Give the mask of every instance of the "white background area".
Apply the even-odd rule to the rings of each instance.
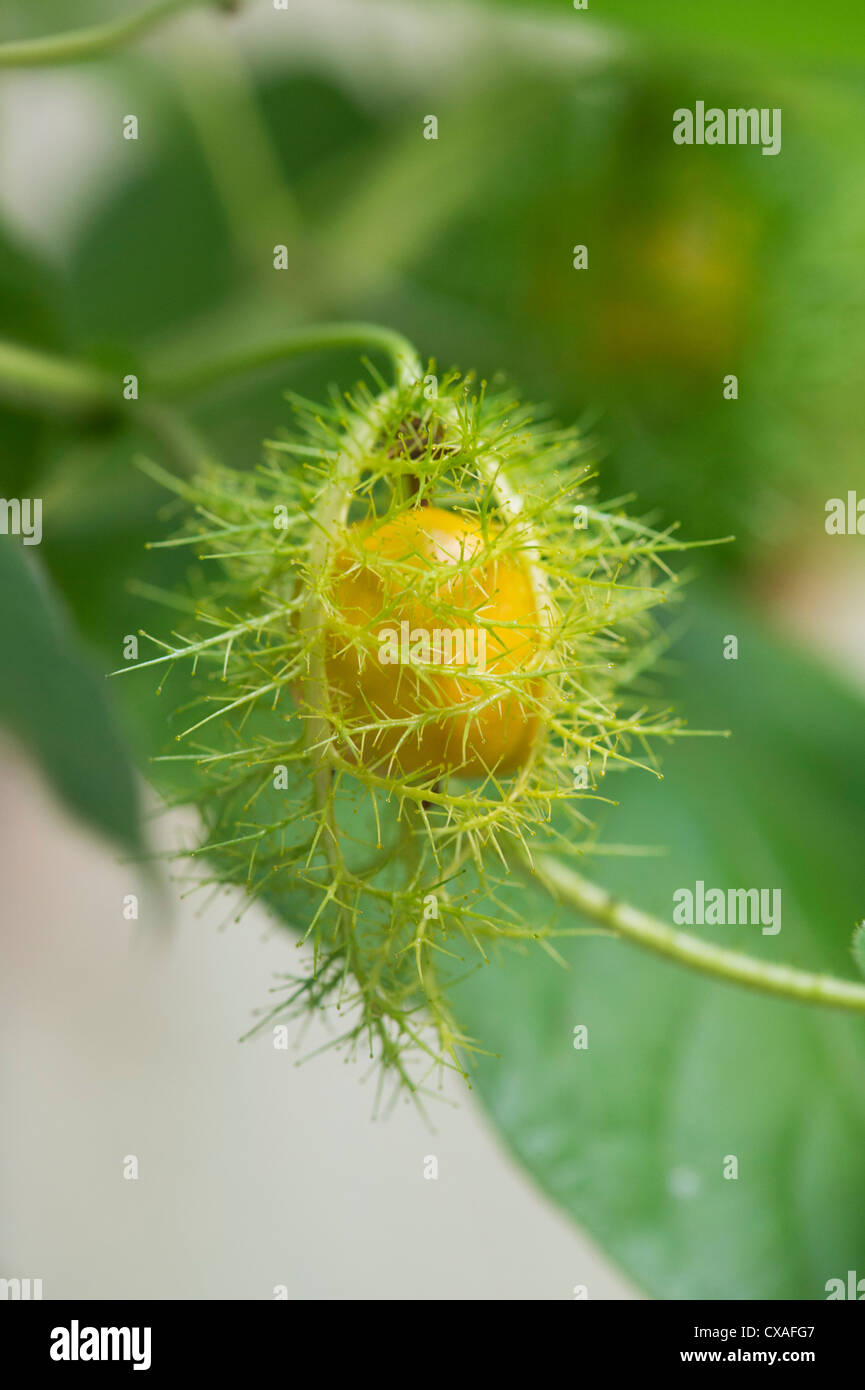
[[[271,932],[256,911],[220,932],[230,901],[221,898],[199,917],[203,894],[181,901],[176,883],[167,893],[66,819],[30,767],[6,747],[0,760],[0,991],[3,1140],[0,1160],[0,1277],[42,1278],[45,1298],[272,1298],[275,1285],[285,1285],[290,1299],[571,1299],[575,1285],[587,1284],[590,1298],[627,1298],[628,1285],[505,1155],[472,1097],[455,1081],[429,1109],[435,1133],[402,1102],[387,1119],[373,1120],[373,1084],[362,1084],[365,1064],[347,1064],[332,1051],[297,1066],[298,1059],[333,1036],[320,1022],[307,1030],[298,1050],[276,1050],[270,1032],[239,1044],[257,1006],[267,1004],[276,973],[297,970],[297,952],[287,932]],[[157,828],[162,843],[177,843],[188,829],[169,816]],[[133,891],[140,897],[140,921],[123,920],[123,898]],[[127,1154],[139,1158],[138,1181],[122,1177]],[[439,1179],[424,1179],[424,1160],[437,1156]]]

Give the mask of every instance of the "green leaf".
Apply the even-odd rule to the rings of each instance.
[[[591,937],[562,947],[572,969],[561,969],[539,952],[482,972],[458,990],[454,1005],[471,1032],[501,1056],[481,1063],[475,1084],[501,1136],[543,1189],[595,1238],[645,1291],[660,1298],[824,1299],[826,1282],[862,1265],[865,1213],[861,1199],[861,1156],[865,1142],[865,1020],[756,995],[691,973],[608,937]],[[622,801],[605,826],[608,841],[669,847],[662,857],[589,860],[588,871],[615,892],[671,922],[674,890],[683,886],[781,888],[782,929],[764,936],[759,926],[693,927],[694,932],[772,960],[851,976],[850,936],[865,907],[865,754],[862,703],[798,656],[784,650],[731,606],[697,609],[698,624],[681,649],[681,692],[694,727],[733,729],[729,740],[682,740],[667,758],[664,782],[633,771],[604,790]],[[531,921],[547,922],[557,912],[538,890],[528,889],[522,910]],[[723,638],[739,635],[739,660],[722,659]],[[588,1049],[575,1049],[574,1028],[588,1027]],[[731,1159],[738,1162],[738,1178],[723,1177]],[[579,926],[581,919],[559,912],[560,923]]]
[[[136,782],[124,743],[108,704],[104,684],[77,647],[75,637],[39,563],[12,536],[0,539],[0,720],[33,755],[57,794],[73,813],[129,851],[137,852],[143,847]]]

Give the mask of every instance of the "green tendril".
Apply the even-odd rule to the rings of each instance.
[[[12,41],[0,44],[0,68],[51,66],[97,59],[141,37],[175,15],[205,5],[228,11],[237,7],[231,0],[160,0],[160,2],[130,17],[91,26],[78,30],[36,39]]]

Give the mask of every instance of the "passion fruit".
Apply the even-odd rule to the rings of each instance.
[[[417,506],[382,522],[351,524],[334,563],[332,595],[335,616],[327,635],[326,674],[332,701],[365,765],[394,764],[404,773],[441,771],[472,777],[513,772],[528,759],[538,732],[538,679],[532,679],[541,642],[537,602],[528,566],[495,545],[501,526],[434,506]]]

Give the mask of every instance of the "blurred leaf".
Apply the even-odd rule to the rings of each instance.
[[[130,852],[143,848],[137,790],[132,766],[106,697],[105,686],[76,645],[75,636],[39,562],[10,536],[0,541],[0,720],[29,750],[54,789],[70,811]]]
[[[540,8],[546,7],[561,17],[563,9],[571,12],[572,22],[633,30],[647,40],[731,52],[744,51],[809,59],[830,57],[846,62],[865,56],[865,23],[861,6],[850,4],[817,7],[809,0],[725,0],[717,5],[668,0],[585,0],[586,9],[576,12],[571,0],[541,0]],[[503,8],[525,9],[525,0],[497,0]]]
[[[611,455],[603,474],[611,494],[635,492],[639,506],[682,521],[690,536],[736,534],[743,544],[710,552],[706,564],[740,565],[811,538],[826,495],[825,475],[814,458],[831,457],[837,495],[864,486],[860,441],[865,423],[865,396],[852,385],[862,353],[862,267],[856,253],[865,232],[861,149],[850,148],[848,133],[862,128],[865,108],[856,83],[790,82],[766,101],[784,102],[784,158],[764,161],[750,148],[681,150],[669,139],[671,112],[694,83],[694,69],[680,59],[586,74],[578,90],[552,73],[543,80],[544,110],[528,108],[521,137],[509,140],[507,168],[478,164],[478,197],[449,218],[432,249],[416,257],[401,293],[366,311],[401,323],[443,363],[474,365],[484,376],[505,368],[529,395],[551,402],[560,418],[582,418],[587,411]],[[743,74],[719,63],[712,66],[713,96],[736,107],[750,100]],[[571,247],[589,247],[588,271],[574,272]],[[739,396],[733,403],[723,395],[726,375],[737,375]],[[524,87],[541,79],[533,68],[516,79]]]
[[[821,1299],[826,1281],[860,1265],[865,1244],[865,1211],[861,1199],[861,1156],[865,1142],[865,1020],[764,997],[703,978],[608,938],[585,938],[563,949],[573,969],[561,969],[538,952],[481,972],[457,992],[456,1007],[472,1033],[502,1057],[481,1062],[475,1084],[504,1140],[546,1192],[591,1233],[645,1291],[660,1298]],[[606,828],[617,843],[670,845],[665,857],[600,859],[589,870],[611,890],[670,921],[676,887],[759,887],[782,889],[782,930],[766,937],[755,926],[692,929],[768,959],[851,976],[850,932],[865,907],[865,753],[862,704],[801,658],[781,649],[731,607],[702,607],[695,630],[681,651],[688,711],[695,727],[733,728],[733,739],[682,741],[666,761],[664,782],[633,772],[605,793],[622,797]],[[523,909],[528,919],[547,922],[557,911],[537,890],[528,889]],[[731,631],[739,635],[739,661],[721,659],[722,638]],[[588,1026],[588,1050],[574,1050],[573,1029]],[[738,1160],[738,1179],[723,1178],[728,1155]],[[562,911],[559,921],[580,924]]]
[[[168,85],[130,63],[125,100],[147,103],[149,118],[137,142],[125,142],[128,166],[126,178],[114,178],[105,201],[92,208],[76,244],[71,248],[68,268],[70,317],[77,338],[97,346],[139,348],[143,340],[165,333],[233,291],[237,282],[237,267],[226,220],[197,142]]]
[[[287,184],[304,196],[307,185],[317,186],[333,161],[342,166],[347,158],[369,148],[377,132],[374,113],[354,97],[348,87],[341,86],[327,75],[313,71],[277,73],[266,69],[257,74],[258,101]],[[297,139],[302,129],[304,139]]]

